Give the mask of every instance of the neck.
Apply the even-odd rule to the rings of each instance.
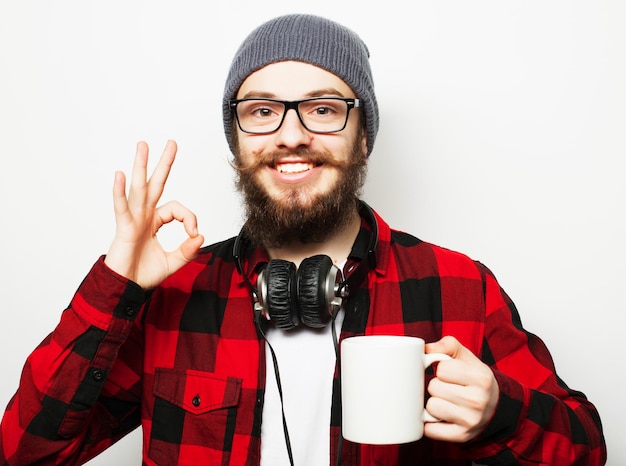
[[[298,266],[301,262],[305,258],[320,254],[324,254],[330,257],[336,265],[347,258],[351,250],[360,229],[361,219],[358,212],[355,208],[346,226],[327,239],[321,242],[309,243],[293,242],[278,248],[268,248],[268,254],[271,259],[281,259],[290,261],[294,263]]]

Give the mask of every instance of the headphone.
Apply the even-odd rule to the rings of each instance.
[[[351,289],[357,289],[371,268],[375,267],[375,250],[378,239],[378,228],[375,216],[371,208],[364,201],[359,201],[359,212],[372,228],[372,233],[362,228],[353,247],[352,254],[363,258],[346,280],[342,272],[327,255],[317,255],[303,259],[298,269],[293,262],[280,259],[271,259],[259,273],[256,286],[251,283],[243,269],[242,258],[250,242],[242,230],[234,241],[233,253],[237,269],[244,279],[250,291],[253,301],[254,322],[259,326],[262,317],[273,321],[277,327],[285,330],[293,328],[302,324],[308,327],[319,328],[326,326],[330,319],[336,315],[342,304],[349,296]],[[358,246],[367,244],[366,253],[358,250]],[[366,244],[361,238],[364,231],[368,235]]]

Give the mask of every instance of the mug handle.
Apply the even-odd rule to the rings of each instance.
[[[452,358],[448,355],[443,353],[429,353],[424,355],[424,369],[428,368],[432,363],[444,360],[448,360]],[[437,418],[432,415],[424,408],[423,412],[422,421],[425,422],[441,422],[441,420]]]

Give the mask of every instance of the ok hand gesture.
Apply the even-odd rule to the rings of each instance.
[[[119,274],[135,282],[145,289],[153,288],[188,262],[194,259],[205,239],[198,233],[196,215],[178,202],[171,202],[157,207],[177,151],[177,144],[169,140],[152,175],[147,179],[148,147],[145,142],[138,142],[128,195],[125,193],[126,178],[123,172],[116,172],[113,190],[113,197],[116,222],[116,234],[105,259],[106,265]],[[156,236],[160,228],[174,220],[182,222],[188,237],[176,250],[168,252],[163,249]]]

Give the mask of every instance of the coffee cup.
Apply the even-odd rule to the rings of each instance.
[[[424,422],[435,422],[440,421],[427,412],[424,405],[425,371],[433,362],[451,358],[447,354],[437,353],[424,354],[425,341],[420,338],[405,336],[372,335],[351,337],[344,339],[341,344],[341,364],[342,434],[345,439],[358,443],[371,444],[400,444],[418,440],[423,436]]]

